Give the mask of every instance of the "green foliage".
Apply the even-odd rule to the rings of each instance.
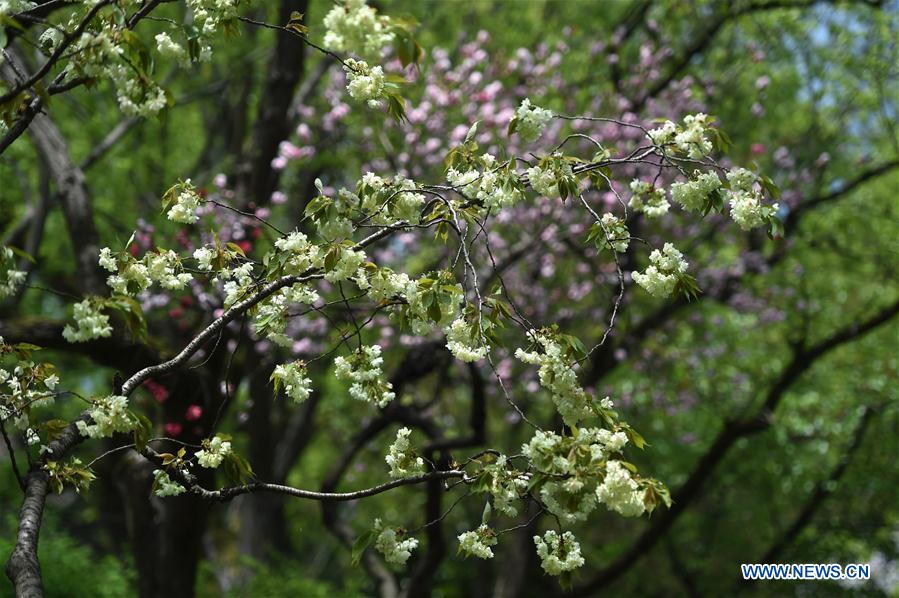
[[[129,598],[135,595],[135,575],[133,569],[111,554],[99,553],[76,538],[46,523],[39,546],[38,556],[40,560],[44,589],[46,596],[94,596],[98,598]],[[12,552],[14,535],[7,530],[0,538],[0,554],[7,555]],[[12,587],[5,575],[0,580],[0,596],[10,598],[14,595]]]

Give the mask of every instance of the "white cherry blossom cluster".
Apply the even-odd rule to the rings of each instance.
[[[452,186],[459,188],[467,197],[479,199],[486,208],[496,210],[513,206],[523,199],[523,195],[512,177],[516,177],[513,172],[504,173],[497,165],[496,157],[486,152],[480,158],[481,165],[483,170],[472,169],[462,172],[452,168],[447,171],[447,180]]]
[[[389,301],[397,297],[404,297],[409,288],[415,289],[414,283],[406,273],[397,273],[386,267],[380,267],[369,273],[364,271],[357,274],[355,280],[361,289],[367,292],[369,297],[376,302]]]
[[[758,176],[754,173],[744,168],[735,168],[726,174],[730,187],[726,194],[731,210],[731,218],[744,230],[749,230],[764,225],[767,219],[771,217],[779,207],[776,203],[769,207],[763,205],[761,193],[756,187]]]
[[[458,535],[459,546],[459,550],[466,555],[484,559],[488,559],[493,558],[494,554],[491,547],[497,545],[497,535],[487,524],[483,524],[473,531],[468,531]]]
[[[636,517],[641,515],[645,512],[644,491],[633,478],[630,472],[620,461],[612,460],[607,462],[603,482],[597,487],[596,494],[598,500],[610,509],[626,517]]]
[[[424,473],[425,469],[425,463],[423,459],[418,456],[409,438],[411,434],[411,429],[404,427],[398,430],[395,440],[389,447],[385,460],[390,469],[388,474],[393,478],[399,478],[408,477]]]
[[[409,325],[413,333],[422,335],[430,333],[433,329],[435,324],[429,316],[428,312],[433,300],[433,294],[427,293],[429,286],[431,289],[435,285],[453,288],[453,298],[443,302],[438,301],[436,305],[439,311],[439,318],[437,318],[436,325],[445,329],[450,326],[460,313],[460,302],[455,299],[463,297],[463,289],[450,274],[446,274],[439,280],[430,284],[426,283],[424,278],[410,281],[403,292],[403,298],[407,301],[409,316]]]
[[[15,255],[11,248],[0,246],[0,272],[5,272],[5,277],[0,280],[0,300],[4,299],[15,294],[24,282],[26,278],[26,272],[19,270],[15,267]]]
[[[55,398],[55,389],[59,383],[59,379],[52,364],[36,364],[29,359],[19,359],[11,369],[0,368],[0,421],[11,421],[16,428],[28,434],[31,424],[29,415],[32,408],[44,407],[52,404]],[[0,354],[12,349],[0,338]]]
[[[385,179],[369,171],[357,184],[357,194],[350,194],[366,214],[370,216],[372,223],[377,224],[387,225],[402,221],[416,224],[420,222],[421,211],[425,203],[425,195],[416,192],[417,188],[415,182],[401,175],[397,175],[391,179]]]
[[[217,252],[206,246],[202,246],[195,250],[192,255],[197,261],[197,269],[204,272],[213,270],[213,260],[217,257]]]
[[[238,301],[246,297],[251,287],[254,283],[253,272],[253,263],[248,261],[233,267],[226,267],[219,270],[216,277],[212,282],[224,281],[223,289],[225,293],[224,306],[229,307]]]
[[[76,425],[82,436],[90,438],[99,438],[110,437],[115,433],[129,432],[134,429],[136,425],[134,417],[128,412],[128,401],[127,397],[116,395],[112,395],[96,400],[88,411],[90,418],[90,423],[83,420],[77,420]]]
[[[713,172],[706,172],[700,174],[694,179],[684,182],[676,182],[671,185],[671,195],[673,200],[681,205],[686,211],[697,212],[703,210],[706,206],[710,195],[721,188],[722,183],[718,175]]]
[[[97,303],[89,298],[73,305],[73,315],[75,323],[75,328],[69,323],[63,329],[63,336],[69,343],[84,342],[98,338],[111,336],[112,328],[109,322],[109,317],[101,312]]]
[[[653,143],[661,146],[672,142],[677,132],[677,126],[674,122],[667,120],[659,127],[648,131],[648,136]]]
[[[282,347],[290,347],[293,343],[293,339],[286,334],[289,313],[288,309],[290,305],[301,304],[310,305],[319,300],[319,293],[306,284],[302,283],[297,283],[288,287],[283,288],[258,305],[253,314],[257,333],[262,334],[276,344]]]
[[[349,358],[342,356],[335,358],[335,373],[338,379],[351,381],[350,394],[354,399],[374,404],[382,408],[395,398],[391,383],[384,380],[382,371],[383,359],[380,345],[365,346],[352,354]]]
[[[537,553],[541,560],[541,566],[547,574],[557,576],[563,573],[572,571],[582,566],[585,562],[580,551],[580,546],[572,533],[567,531],[561,535],[553,530],[548,530],[542,537],[536,534],[533,538],[536,546]]]
[[[522,447],[522,452],[540,474],[547,476],[547,480],[540,486],[540,497],[547,509],[565,523],[570,524],[586,520],[587,516],[595,509],[598,498],[596,493],[598,476],[604,469],[604,464],[610,455],[620,453],[628,441],[626,433],[621,430],[612,431],[604,428],[576,428],[572,436],[561,436],[553,432],[537,431],[530,441]]]
[[[669,297],[674,290],[680,277],[686,273],[688,265],[683,256],[671,243],[665,243],[662,250],[655,249],[649,254],[650,264],[644,272],[632,272],[632,279],[653,296],[660,297]]]
[[[305,364],[301,361],[295,361],[293,362],[276,366],[271,376],[271,380],[275,381],[278,386],[296,403],[301,403],[308,399],[312,391],[312,381],[307,375],[307,369]]]
[[[210,439],[205,439],[202,444],[203,449],[196,452],[197,461],[201,467],[213,469],[219,467],[225,458],[232,450],[230,441],[223,439],[221,436],[217,435]]]
[[[530,479],[530,474],[509,467],[507,455],[500,455],[494,463],[484,466],[480,475],[488,480],[486,491],[493,497],[493,508],[510,517],[517,516],[518,510],[515,504],[526,492]]]
[[[712,144],[707,135],[707,131],[711,123],[710,122],[708,116],[702,113],[692,115],[687,115],[684,119],[684,127],[674,136],[674,142],[677,147],[691,158],[698,159],[708,155],[712,150]]]
[[[543,133],[547,125],[554,115],[551,111],[531,104],[529,99],[525,98],[516,110],[514,117],[516,130],[523,141],[528,142],[536,141]]]
[[[348,58],[344,67],[348,79],[347,90],[350,96],[357,101],[366,102],[370,108],[378,108],[381,104],[381,98],[384,94],[386,78],[381,66],[372,67],[365,61]]]
[[[601,223],[602,233],[598,238],[600,243],[598,248],[603,249],[611,248],[618,252],[625,252],[629,246],[630,240],[630,234],[624,221],[620,218],[611,213],[607,212],[601,218]]]
[[[126,52],[127,38],[121,34],[119,22],[115,19],[98,18],[93,22],[100,26],[88,28],[70,45],[69,60],[63,71],[67,81],[84,77],[94,79],[111,81],[115,88],[120,109],[125,115],[147,117],[156,115],[167,106],[168,100],[164,90],[155,82],[138,71],[130,62]],[[66,31],[73,31],[79,27],[82,15],[76,11],[61,28]],[[45,39],[49,46],[56,42],[57,35],[50,33]]]
[[[328,49],[339,52],[346,52],[364,58],[374,60],[380,59],[383,49],[392,43],[395,36],[391,29],[391,18],[379,15],[376,10],[366,4],[365,0],[346,0],[337,4],[326,14],[323,23],[327,30],[322,43]]]
[[[286,236],[275,240],[275,247],[280,251],[289,255],[289,259],[283,264],[286,274],[300,275],[313,267],[319,266],[321,262],[321,252],[318,246],[310,242],[304,233],[295,230]]]
[[[107,279],[107,285],[116,293],[126,295],[132,295],[145,291],[155,282],[165,289],[172,290],[181,290],[193,279],[192,275],[183,271],[179,256],[172,250],[149,252],[139,261],[126,254],[114,256],[110,248],[106,247],[101,249],[98,262],[101,267],[112,273]]]
[[[155,496],[162,498],[172,496],[177,496],[186,492],[186,489],[180,484],[172,480],[166,471],[159,469],[153,471],[154,476]]]
[[[36,7],[38,3],[28,0],[0,0],[0,16],[4,17],[30,10]]]
[[[418,540],[415,538],[405,538],[405,534],[404,530],[388,527],[384,527],[380,519],[375,519],[374,526],[374,530],[377,535],[375,542],[375,547],[377,551],[381,553],[387,563],[396,567],[403,566],[409,559],[413,550],[418,546]]]
[[[445,330],[447,341],[446,347],[458,360],[465,362],[474,362],[486,358],[488,347],[480,341],[477,324],[472,324],[463,317],[459,317]]]
[[[197,209],[203,201],[188,178],[183,183],[178,184],[174,204],[167,212],[167,216],[171,221],[187,224],[193,224],[198,220]]]
[[[360,267],[366,260],[366,256],[365,251],[343,248],[340,252],[339,258],[334,266],[325,272],[324,278],[330,282],[334,283],[349,279],[356,275]]]
[[[648,131],[648,136],[655,145],[664,146],[673,143],[678,150],[693,159],[699,159],[708,155],[712,151],[713,147],[708,135],[711,124],[711,118],[701,112],[694,115],[687,115],[684,119],[684,126],[680,127],[670,120],[665,121],[660,127]]]
[[[173,40],[168,32],[161,32],[154,37],[157,45],[157,50],[161,56],[175,60],[183,66],[189,64],[190,61],[187,50],[177,42]]]
[[[633,194],[627,205],[638,213],[642,212],[649,218],[656,218],[664,215],[668,213],[670,206],[663,188],[655,187],[650,183],[634,179],[630,184],[630,188]]]
[[[552,158],[542,160],[541,164],[531,167],[527,170],[528,181],[535,192],[546,197],[560,197],[559,185],[560,181],[569,181],[572,185],[576,183],[571,164],[566,160],[561,159],[561,154],[553,154]]]
[[[527,351],[518,347],[514,356],[525,363],[539,365],[538,375],[541,386],[550,391],[552,399],[565,424],[569,426],[575,426],[583,419],[592,415],[589,404],[590,396],[580,385],[570,359],[562,345],[551,334],[531,330],[528,335],[541,347],[543,351]]]

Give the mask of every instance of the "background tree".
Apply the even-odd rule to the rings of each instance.
[[[127,248],[139,259],[159,246],[193,252],[197,243],[159,215],[159,199],[179,176],[201,184],[220,244],[259,259],[277,236],[262,220],[291,231],[317,194],[331,197],[367,172],[404,174],[416,181],[444,181],[443,157],[481,120],[473,138],[485,151],[543,155],[573,132],[598,139],[614,156],[637,144],[654,119],[713,113],[734,141],[726,155],[738,165],[754,162],[781,187],[782,240],[768,241],[761,230],[744,233],[723,215],[700,220],[675,208],[658,220],[630,211],[629,234],[657,247],[669,239],[685,252],[703,293],[695,301],[655,299],[630,282],[630,272],[644,270],[649,250],[636,241],[615,261],[584,242],[593,219],[549,197],[515,206],[483,235],[493,251],[474,255],[485,290],[501,282],[517,316],[575,332],[592,351],[580,370],[581,384],[599,397],[611,394],[624,418],[647,435],[651,448],[628,457],[672,487],[674,505],[641,522],[600,515],[603,524],[575,526],[586,563],[571,589],[578,594],[682,591],[698,595],[757,589],[738,585],[736,564],[749,561],[857,561],[877,557],[886,570],[895,557],[894,434],[895,254],[895,5],[864,2],[574,3],[384,4],[386,15],[415,14],[425,25],[415,32],[427,52],[405,91],[408,122],[395,124],[347,97],[345,70],[292,33],[256,24],[290,25],[292,11],[311,12],[309,40],[323,41],[322,19],[332,6],[285,1],[277,5],[239,6],[238,37],[215,41],[210,61],[180,69],[178,55],[163,56],[158,34],[195,13],[199,4],[134,3],[124,24],[155,58],[155,80],[172,103],[159,119],[134,116],[109,76],[64,82],[52,68],[25,94],[12,95],[24,73],[39,73],[52,48],[36,54],[46,22],[65,25],[71,15],[56,2],[30,10],[5,27],[5,120],[2,158],[4,242],[37,257],[37,265],[15,258],[29,282],[3,305],[0,337],[41,345],[79,395],[97,395],[175,354],[216,315],[222,297],[206,289],[138,295],[148,319],[147,342],[115,325],[113,336],[73,345],[62,337],[69,306],[86,294],[108,293],[97,259],[100,247]],[[124,449],[93,464],[99,479],[90,493],[53,498],[42,544],[48,592],[62,554],[75,553],[108,574],[109,592],[179,595],[192,593],[407,593],[527,595],[532,588],[557,589],[540,567],[531,538],[553,524],[549,516],[528,510],[487,562],[451,558],[457,536],[480,522],[483,501],[448,502],[438,480],[348,504],[314,504],[276,494],[245,494],[220,506],[189,496],[151,498],[154,465]],[[385,348],[385,374],[398,398],[362,420],[325,359],[308,368],[316,390],[299,406],[272,396],[270,378],[278,365],[319,355],[359,313],[341,302],[290,320],[285,333],[298,342],[280,350],[238,318],[207,346],[200,366],[152,376],[134,397],[135,411],[151,417],[157,434],[197,446],[221,421],[259,480],[330,492],[373,486],[385,480],[383,457],[399,426],[409,427],[422,455],[439,470],[490,445],[515,453],[533,432],[497,386],[491,366],[454,362],[442,338],[393,333],[372,340]],[[363,568],[351,568],[348,545],[378,517],[390,522],[414,515],[422,544],[399,576],[367,551]],[[496,355],[495,366],[521,410],[542,427],[563,429],[532,369],[522,369],[512,356]],[[440,264],[451,246],[403,232],[370,250],[375,262],[425,272]],[[552,119],[538,144],[525,144],[505,128],[525,96],[558,114],[612,117],[616,122]],[[630,178],[653,178],[656,168],[630,163],[583,195],[599,214],[631,200]],[[567,154],[591,157],[597,150],[587,137],[574,137],[563,148]],[[21,500],[12,466],[5,469],[4,502]],[[887,573],[876,573],[866,592],[892,591]],[[69,420],[83,407],[67,399],[55,407]],[[23,456],[25,437],[12,433],[9,446]],[[127,552],[133,568],[100,556]],[[390,331],[390,321],[376,318],[372,325]],[[385,59],[387,73],[403,69]],[[107,450],[130,442],[116,437]]]

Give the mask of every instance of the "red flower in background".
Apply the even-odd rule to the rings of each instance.
[[[203,411],[201,406],[193,404],[188,407],[185,413],[185,419],[188,421],[196,421],[200,419],[202,415]]]

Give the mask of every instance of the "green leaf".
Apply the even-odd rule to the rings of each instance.
[[[508,136],[513,135],[517,129],[518,123],[518,119],[516,115],[510,120],[507,131]]]
[[[368,530],[356,538],[351,550],[351,565],[358,565],[364,552],[375,539],[378,533],[374,530]]]
[[[245,258],[247,257],[243,249],[237,244],[232,242],[225,243],[227,248]]]
[[[402,122],[408,120],[405,111],[405,101],[403,97],[397,94],[392,93],[387,95],[388,107],[388,113],[398,122]]]
[[[137,421],[137,426],[134,430],[133,435],[135,447],[137,451],[142,453],[145,449],[150,438],[151,433],[153,429],[153,424],[145,415],[131,412],[132,414]]]
[[[484,511],[483,509],[481,524],[486,526],[489,522],[492,514],[492,508],[489,499],[485,504]]]
[[[15,255],[20,258],[24,259],[29,262],[33,264],[37,263],[35,258],[28,253],[16,247],[12,246],[7,246],[13,253]]]
[[[473,139],[477,132],[478,126],[481,121],[477,119],[471,126],[468,131],[464,140],[464,143],[467,143]]]
[[[284,28],[294,31],[299,34],[304,35],[308,34],[309,28],[302,24],[304,14],[297,11],[293,11],[288,22]]]

